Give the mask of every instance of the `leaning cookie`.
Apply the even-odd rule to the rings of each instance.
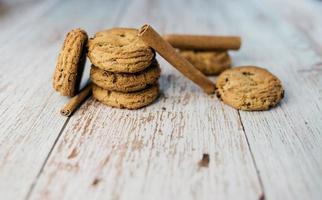
[[[92,89],[93,93],[93,97],[104,104],[113,107],[120,108],[133,109],[137,109],[141,108],[150,104],[155,100],[157,99],[159,93],[159,89],[158,84],[153,85],[143,90],[135,92],[130,93],[126,93],[113,91],[106,90],[94,84],[93,83]]]
[[[133,73],[141,71],[148,67],[151,64],[155,57],[155,53],[152,48],[146,45],[138,36],[138,32],[136,29],[124,28],[113,28],[96,33],[94,37],[89,40],[88,45],[88,56],[92,63],[92,64],[101,69],[112,72],[121,73]]]
[[[203,73],[206,75],[217,75],[221,73],[223,71],[231,67],[231,60],[229,55],[227,51],[200,51],[184,50],[180,50],[180,54],[184,57],[192,64]]]
[[[144,70],[133,74],[125,73],[116,73],[105,71],[96,67],[92,64],[90,77],[93,83],[102,88],[107,90],[123,92],[132,92],[142,90],[148,86],[153,84],[157,81],[160,76],[161,70],[157,61],[155,60],[151,65],[151,66]]]
[[[216,85],[216,92],[218,97],[225,103],[237,109],[245,110],[249,111],[262,110],[267,110],[279,103],[283,97],[284,91],[280,80],[275,76],[265,69],[259,67],[251,66],[246,66],[242,67],[238,67],[227,70],[220,74],[217,80]]]
[[[76,29],[69,32],[66,37],[61,51],[58,57],[58,61],[57,62],[56,67],[53,78],[53,86],[56,91],[60,92],[61,95],[66,96],[74,96],[79,86],[80,77],[84,68],[86,57],[85,47],[87,42],[88,37],[86,32],[81,29]]]

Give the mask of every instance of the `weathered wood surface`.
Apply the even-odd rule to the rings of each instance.
[[[243,51],[239,53],[244,64],[251,63],[267,67],[283,81],[286,93],[285,98],[280,106],[268,112],[240,112],[246,134],[263,182],[265,194],[268,199],[316,199],[321,197],[322,153],[321,149],[322,137],[322,98],[321,94],[322,84],[322,69],[318,67],[321,62],[321,55],[314,48],[305,36],[295,25],[280,17],[273,7],[255,1],[249,4],[226,3],[219,6],[223,9],[241,9],[245,12],[233,12],[226,20],[231,19],[231,23],[236,20],[241,20],[235,27],[244,30],[243,37],[246,42]],[[248,60],[244,58],[250,56]]]
[[[317,1],[284,1],[288,6],[280,6],[278,1],[191,1],[85,1],[65,1],[5,1],[0,4],[1,45],[0,71],[0,199],[7,199],[265,199],[321,199],[322,193],[322,44],[319,39],[322,3]],[[159,57],[163,72],[160,82],[162,94],[158,101],[149,107],[135,111],[108,108],[90,98],[70,119],[59,116],[59,110],[67,100],[54,92],[51,87],[51,77],[57,55],[66,32],[75,27],[82,27],[91,35],[99,30],[115,26],[138,27],[146,22],[162,33],[236,34],[242,36],[243,46],[239,52],[232,52],[234,65],[259,65],[267,68],[281,79],[286,91],[286,97],[279,106],[267,112],[239,112],[223,104],[214,96],[208,96]],[[209,163],[199,164],[204,153],[209,154]]]
[[[10,26],[1,32],[3,42],[1,48],[0,99],[1,105],[0,109],[1,117],[0,124],[1,128],[0,141],[0,197],[4,199],[24,199],[32,189],[39,175],[46,160],[59,137],[61,130],[68,121],[57,112],[68,99],[57,96],[51,86],[51,80],[56,58],[66,32],[72,28],[82,26],[91,33],[102,26],[113,26],[122,7],[124,2],[112,2],[108,5],[100,7],[100,2],[80,2],[75,0],[60,4],[54,4],[50,1],[47,2],[48,6],[43,5],[40,11],[30,11],[30,21],[19,18],[19,22]],[[35,12],[40,14],[35,16]]]

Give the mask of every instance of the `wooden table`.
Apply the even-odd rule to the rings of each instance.
[[[322,199],[322,30],[322,3],[318,1],[283,0],[245,1],[129,1],[81,1],[77,0],[63,1],[7,1],[0,1],[0,38],[1,42],[0,55],[0,199],[6,200],[35,199],[225,199]],[[162,94],[156,103],[143,109],[132,111],[109,108],[90,98],[71,118],[62,117],[58,111],[69,99],[60,96],[52,89],[51,80],[57,56],[66,33],[73,28],[82,27],[91,35],[100,30],[116,26],[129,27],[138,27],[147,22],[161,33],[185,33],[198,34],[241,35],[243,44],[240,51],[231,53],[234,65],[258,65],[268,69],[282,80],[286,96],[278,107],[264,112],[250,112],[238,111],[224,104],[213,95],[206,94],[158,56],[163,70],[160,81]],[[200,165],[203,154],[209,154],[209,164]]]

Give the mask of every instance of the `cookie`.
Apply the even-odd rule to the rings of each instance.
[[[149,47],[137,36],[138,32],[136,29],[122,28],[115,28],[107,30],[96,33],[94,37],[89,40],[88,45],[88,56],[92,63],[92,64],[101,69],[112,72],[121,73],[135,73],[143,70],[151,64],[155,57],[155,53],[152,48]]]
[[[86,53],[85,48],[88,38],[87,34],[84,30],[80,29],[76,29],[69,32],[66,37],[61,51],[58,57],[58,61],[57,62],[56,67],[53,78],[53,86],[56,91],[60,92],[61,95],[66,96],[74,96],[77,91],[86,59]]]
[[[160,76],[161,70],[157,61],[155,60],[148,68],[140,72],[135,73],[131,74],[127,73],[116,73],[105,71],[96,67],[92,64],[90,77],[93,83],[104,89],[113,91],[128,92],[138,91],[143,89],[150,85],[154,84]]]
[[[159,93],[159,89],[158,84],[153,85],[143,90],[137,92],[127,93],[106,90],[94,84],[93,83],[92,89],[93,93],[93,97],[104,104],[113,107],[131,109],[138,109],[142,107],[146,106],[152,103],[157,98]]]
[[[281,82],[278,78],[265,69],[259,67],[251,66],[244,66],[227,70],[220,74],[217,80],[216,85],[216,92],[218,97],[222,99],[223,102],[237,109],[252,111],[259,110],[267,110],[279,103],[282,98],[283,98],[284,92]]]
[[[231,67],[231,60],[229,55],[227,51],[198,51],[186,50],[182,50],[181,49],[180,54],[185,58],[199,70],[206,75],[217,75],[221,73],[223,71]]]

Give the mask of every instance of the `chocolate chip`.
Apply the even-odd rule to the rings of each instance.
[[[204,153],[201,160],[199,162],[199,166],[202,167],[208,167],[210,160],[209,154],[205,153]]]
[[[100,181],[101,183],[101,179],[99,178],[95,178],[92,183],[92,186],[95,186],[99,184]]]
[[[246,76],[251,76],[255,74],[248,72],[247,72],[242,72],[242,74]]]
[[[219,92],[216,92],[216,96],[220,99],[221,99],[221,94],[220,96]]]

